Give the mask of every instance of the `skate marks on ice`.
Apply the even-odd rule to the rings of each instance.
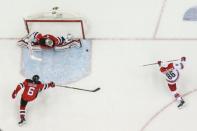
[[[141,131],[145,131],[147,127],[151,124],[151,121],[152,123],[154,119],[155,119],[163,112],[175,102],[177,101],[175,100],[173,100],[173,101],[169,103],[163,107],[158,111],[144,124],[140,130]],[[194,89],[184,94],[183,93],[183,97],[185,97],[194,93],[197,92],[197,88],[195,89]],[[177,108],[179,109],[181,109],[185,107],[185,105],[181,108]],[[176,108],[178,107],[174,107]]]

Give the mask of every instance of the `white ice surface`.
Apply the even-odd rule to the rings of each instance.
[[[101,90],[96,93],[90,93],[61,88],[50,89],[38,95],[38,99],[28,105],[27,112],[27,124],[21,128],[17,126],[18,118],[18,109],[20,97],[20,92],[16,100],[11,100],[11,94],[17,83],[24,79],[20,74],[20,57],[21,53],[19,48],[15,45],[15,41],[5,40],[1,40],[2,50],[0,53],[1,58],[0,79],[1,79],[0,86],[1,90],[0,95],[0,126],[3,130],[10,131],[33,131],[37,130],[60,131],[110,131],[140,131],[144,125],[157,112],[166,105],[170,103],[173,99],[168,90],[165,81],[159,72],[157,66],[141,67],[140,65],[161,60],[167,60],[171,58],[177,58],[181,56],[187,56],[188,60],[184,70],[181,73],[179,92],[184,93],[195,89],[197,83],[196,78],[197,72],[195,69],[197,65],[197,61],[195,57],[196,52],[193,48],[197,48],[196,42],[189,42],[186,44],[180,41],[176,42],[142,41],[94,41],[93,46],[92,67],[92,71],[91,75],[72,85],[78,87],[91,89],[100,86]],[[171,129],[184,131],[185,130],[196,130],[195,123],[196,119],[195,115],[197,112],[195,108],[197,107],[195,100],[196,92],[184,98],[188,105],[182,110],[178,110],[175,103],[171,105],[159,115],[143,130],[152,131],[166,131]]]
[[[172,102],[173,98],[169,92],[165,81],[159,72],[157,66],[152,66],[144,68],[139,65],[155,62],[158,60],[166,60],[179,58],[186,55],[187,59],[185,68],[181,73],[179,84],[179,91],[183,94],[196,88],[197,82],[196,80],[197,76],[196,41],[120,41],[93,41],[92,71],[91,75],[71,85],[77,87],[91,89],[100,86],[101,90],[96,93],[90,93],[60,88],[51,89],[40,94],[35,102],[29,103],[27,110],[27,124],[21,128],[17,126],[18,118],[18,111],[21,91],[16,100],[11,100],[11,94],[18,82],[24,81],[24,77],[20,73],[20,66],[21,52],[20,48],[16,46],[16,40],[0,40],[0,60],[1,58],[0,67],[0,128],[4,131],[35,131],[39,130],[56,131],[187,131],[196,131],[197,128],[195,124],[197,111],[196,96],[196,91],[185,97],[187,105],[183,110],[178,110],[175,103],[170,105],[159,113],[159,111]],[[149,1],[143,0],[125,0],[121,1],[107,0],[94,0],[76,1],[78,0],[66,1],[61,0],[55,1],[50,0],[44,1],[36,0],[32,1],[28,0],[13,1],[9,0],[0,0],[0,14],[1,18],[0,33],[0,38],[22,37],[25,33],[25,29],[22,17],[38,11],[45,11],[52,7],[57,5],[64,9],[72,10],[79,13],[87,18],[88,24],[88,32],[87,36],[90,38],[132,38],[136,37],[149,38],[153,36],[162,4],[163,0],[153,0]],[[167,0],[164,12],[158,32],[157,37],[170,38],[196,38],[196,22],[181,22],[185,10],[193,6],[196,6],[197,0]]]

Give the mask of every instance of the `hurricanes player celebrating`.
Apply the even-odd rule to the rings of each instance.
[[[165,66],[164,65],[162,61],[159,61],[157,62],[160,68],[160,72],[164,74],[165,77],[167,82],[168,82],[168,86],[170,90],[176,99],[178,102],[179,100],[178,108],[182,107],[183,106],[185,102],[182,97],[177,91],[177,88],[176,83],[179,78],[180,75],[179,70],[183,69],[184,67],[183,63],[186,61],[186,57],[181,57],[181,60],[179,62],[169,63]]]
[[[20,122],[18,123],[20,126],[24,124],[26,122],[25,118],[26,106],[28,102],[35,100],[39,92],[41,92],[41,91],[51,87],[53,87],[51,88],[55,87],[55,83],[54,82],[46,83],[48,84],[41,83],[39,80],[39,76],[37,75],[35,75],[31,78],[33,79],[24,79],[26,80],[22,83],[18,84],[16,88],[13,92],[12,95],[12,97],[14,100],[18,92],[22,89],[24,89],[21,97],[20,106]]]

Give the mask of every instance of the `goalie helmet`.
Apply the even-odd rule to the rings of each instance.
[[[52,47],[53,45],[53,41],[51,39],[47,38],[45,41],[45,45]]]
[[[34,75],[32,78],[33,82],[38,83],[39,82],[39,78],[41,78],[37,75]]]

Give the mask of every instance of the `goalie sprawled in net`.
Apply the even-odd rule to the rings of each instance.
[[[25,47],[32,49],[30,50],[34,50],[38,51],[42,49],[51,49],[60,50],[67,49],[73,47],[78,47],[78,48],[82,47],[81,40],[79,39],[74,39],[72,35],[71,34],[67,34],[66,38],[63,36],[57,37],[50,34],[42,34],[38,32],[33,32],[33,33],[26,36],[20,40],[18,42],[20,47],[21,46],[27,46]]]
[[[59,11],[58,7],[54,7],[51,11],[36,13],[25,17],[24,21],[25,25],[28,35],[19,40],[17,44],[21,47],[21,73],[26,77],[30,77],[34,74],[38,74],[42,78],[43,82],[49,82],[50,79],[57,83],[62,84],[67,84],[81,79],[86,76],[90,73],[91,61],[91,51],[92,45],[90,40],[85,40],[85,33],[86,27],[85,29],[83,17],[67,12]]]

